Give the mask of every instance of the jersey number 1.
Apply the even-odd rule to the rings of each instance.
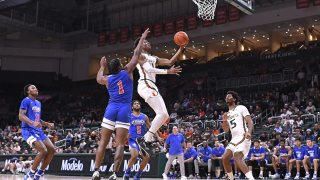
[[[117,84],[119,89],[119,94],[124,94],[124,90],[123,87],[122,82],[120,79]]]

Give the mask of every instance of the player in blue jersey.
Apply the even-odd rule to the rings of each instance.
[[[272,163],[275,173],[275,174],[271,176],[273,180],[274,179],[278,179],[280,176],[278,170],[278,166],[280,166],[283,164],[287,165],[286,166],[286,176],[288,175],[289,171],[289,160],[292,154],[291,147],[287,146],[285,146],[285,141],[286,140],[282,139],[280,141],[280,146],[277,146],[274,151],[274,153],[272,157]]]
[[[291,175],[292,168],[296,163],[297,170],[296,177],[295,175],[294,179],[300,179],[300,168],[302,164],[303,158],[304,160],[305,150],[305,146],[304,148],[301,144],[301,141],[299,137],[298,136],[295,140],[295,144],[293,148],[293,155],[291,160],[290,158],[289,165],[289,172],[285,178],[286,179],[290,179]]]
[[[95,171],[92,177],[93,180],[97,180],[101,179],[100,172],[99,172],[102,160],[103,160],[107,144],[113,131],[116,131],[116,135],[115,139],[116,145],[116,149],[114,159],[114,165],[113,172],[109,179],[116,179],[121,163],[123,159],[124,151],[124,145],[127,138],[128,130],[130,125],[131,111],[131,107],[133,88],[133,77],[132,73],[138,63],[138,59],[141,54],[143,41],[147,36],[149,29],[147,29],[142,35],[138,45],[135,49],[131,60],[123,69],[123,67],[119,59],[113,59],[107,63],[106,57],[102,57],[100,63],[100,68],[97,74],[96,79],[98,83],[107,87],[110,97],[104,116],[102,124],[101,137],[96,155],[95,167]],[[108,66],[109,73],[110,75],[104,77],[104,71],[106,66]]]
[[[307,138],[306,141],[307,146],[305,146],[305,155],[303,161],[303,165],[306,172],[306,176],[302,179],[310,179],[309,168],[312,164],[314,167],[314,173],[312,179],[317,179],[317,172],[319,160],[319,149],[317,145],[313,144],[312,140],[309,138]]]
[[[51,161],[54,155],[55,151],[54,146],[48,137],[43,133],[42,126],[53,128],[54,124],[41,120],[41,103],[36,99],[38,95],[38,90],[35,85],[29,84],[24,87],[24,93],[27,97],[22,100],[19,111],[19,120],[22,121],[22,135],[24,139],[31,147],[36,149],[39,152],[35,158],[30,170],[24,177],[25,180],[29,179],[33,179],[37,180],[44,175],[45,170]],[[40,169],[37,169],[41,162],[42,162]]]
[[[254,147],[251,148],[249,152],[250,156],[248,161],[247,163],[249,167],[250,170],[252,170],[252,167],[255,166],[259,166],[260,168],[259,178],[263,179],[263,172],[266,165],[266,161],[265,156],[266,151],[264,147],[262,146],[260,146],[260,141],[256,139],[255,141],[254,139]]]
[[[139,155],[139,153],[142,157],[142,161],[141,161],[139,170],[134,177],[134,180],[139,180],[143,171],[147,164],[150,158],[149,154],[143,149],[139,146],[136,139],[143,136],[151,125],[148,116],[140,112],[141,108],[141,104],[138,100],[134,100],[136,101],[133,101],[131,119],[128,142],[130,150],[131,157],[129,160],[128,167],[125,172],[123,179],[128,180],[130,177],[131,169],[136,161]]]

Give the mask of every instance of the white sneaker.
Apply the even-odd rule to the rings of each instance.
[[[293,178],[296,180],[300,179],[300,175],[297,175]]]
[[[308,174],[302,179],[309,179],[310,177],[310,175]]]
[[[189,175],[188,179],[193,179],[195,177],[193,175]]]
[[[291,175],[290,173],[286,173],[284,180],[285,179],[290,179]]]
[[[167,176],[164,172],[162,175],[163,179],[165,179],[165,180],[169,178]]]
[[[185,176],[181,176],[181,180],[187,180],[187,177]]]
[[[317,179],[317,174],[314,174],[312,178],[313,180]]]
[[[272,180],[273,179],[278,179],[280,177],[278,173],[277,173],[273,175],[271,175]]]
[[[264,174],[259,174],[259,177],[257,178],[262,179],[264,178],[263,175]]]
[[[99,171],[95,171],[92,176],[92,180],[100,180],[101,179]]]

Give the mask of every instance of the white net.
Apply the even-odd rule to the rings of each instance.
[[[193,0],[193,1],[198,7],[198,17],[204,20],[213,20],[214,18],[215,11],[217,3],[217,0]]]

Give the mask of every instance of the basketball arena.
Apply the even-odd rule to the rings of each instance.
[[[320,138],[320,0],[0,0],[0,180],[33,179],[90,179],[94,180],[103,179],[183,179],[319,179]]]

